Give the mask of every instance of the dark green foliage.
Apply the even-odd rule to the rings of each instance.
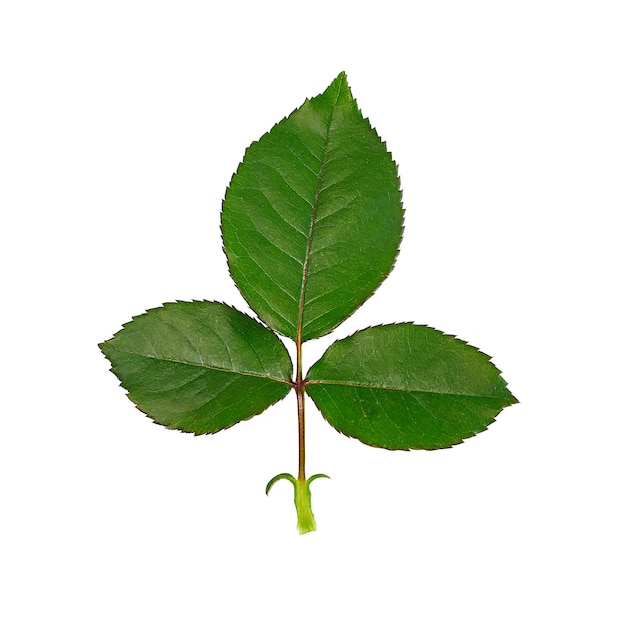
[[[303,341],[326,334],[352,314],[374,291],[392,268],[401,238],[403,214],[396,166],[382,141],[361,114],[342,72],[322,94],[304,104],[248,148],[243,161],[232,179],[223,204],[222,233],[231,274],[242,294],[264,322],[279,333],[296,340],[300,326]]]
[[[504,407],[516,402],[496,368],[485,354],[455,338],[428,327],[409,324],[397,324],[369,328],[334,343],[308,373],[306,390],[327,420],[339,431],[370,445],[392,449],[432,449],[448,447],[485,429]]]
[[[303,378],[301,365],[303,342],[330,332],[369,298],[393,267],[402,235],[403,213],[397,168],[382,141],[361,114],[342,72],[321,95],[309,100],[249,147],[225,195],[221,220],[224,249],[232,277],[252,309],[267,326],[224,304],[204,301],[168,303],[133,319],[109,341],[99,344],[132,401],[158,424],[196,434],[213,433],[260,413],[294,389],[297,396],[299,435],[299,475],[279,474],[267,486],[285,477],[294,485],[299,530],[303,533],[316,529],[310,501],[310,482],[323,474],[306,479],[304,467],[304,402],[305,390],[334,428],[369,445],[392,449],[434,449],[452,446],[487,428],[503,408],[516,402],[490,358],[462,341],[431,328],[408,323],[371,327],[334,343]],[[296,372],[287,351],[275,331],[296,341]]]
[[[222,303],[197,301],[169,303],[136,317],[110,340],[99,345],[112,364],[112,370],[120,380],[134,404],[157,422],[168,427],[198,434],[213,433],[260,413],[289,393],[292,364],[285,347],[273,333],[249,317]]]

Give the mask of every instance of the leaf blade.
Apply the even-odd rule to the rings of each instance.
[[[503,408],[517,402],[488,356],[459,339],[426,326],[410,324],[395,324],[369,328],[334,343],[308,372],[306,390],[326,419],[340,432],[373,446],[391,449],[435,449],[452,446],[485,429]]]
[[[259,413],[285,396],[291,388],[290,379],[293,367],[287,351],[276,335],[251,318],[222,303],[202,301],[168,303],[134,318],[111,339],[100,344],[100,348],[112,365],[112,370],[139,409],[158,423],[167,427],[197,434],[217,432]]]
[[[358,108],[342,72],[322,94],[304,104],[249,147],[227,190],[222,210],[222,236],[231,274],[243,296],[263,321],[276,331],[295,340],[300,333],[302,341],[326,334],[343,321],[368,299],[392,269],[402,234],[403,213],[397,168],[385,146]]]

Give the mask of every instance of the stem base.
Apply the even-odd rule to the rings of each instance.
[[[284,473],[276,476],[270,480],[266,488],[266,494],[268,494],[272,486],[280,479],[285,479],[292,483],[294,487],[294,499],[297,515],[297,528],[300,534],[305,534],[316,530],[316,524],[311,505],[311,496],[310,483],[314,480],[321,477],[329,478],[329,476],[322,474],[318,474],[311,476],[308,480],[303,478],[295,478],[290,474]]]

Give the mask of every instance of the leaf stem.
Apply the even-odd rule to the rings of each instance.
[[[298,480],[303,481],[306,479],[305,472],[305,425],[304,402],[304,385],[302,375],[302,348],[301,327],[299,327],[296,342],[296,359],[297,363],[296,370],[296,382],[295,389],[297,398],[298,426],[299,455],[298,460]]]
[[[296,341],[296,379],[294,385],[297,397],[299,454],[298,471],[297,479],[290,474],[285,473],[277,475],[268,482],[265,494],[269,494],[270,489],[278,480],[285,479],[292,483],[294,487],[294,498],[297,514],[297,528],[301,535],[316,530],[316,525],[311,506],[311,498],[310,483],[320,477],[330,478],[324,474],[315,474],[307,480],[305,473],[305,431],[304,408],[304,387],[307,382],[303,380],[302,371],[302,340],[299,326]]]

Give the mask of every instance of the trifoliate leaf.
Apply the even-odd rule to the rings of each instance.
[[[287,350],[274,333],[251,318],[222,303],[202,301],[169,303],[150,310],[128,323],[111,339],[99,345],[112,364],[112,369],[135,404],[156,422],[167,427],[197,434],[213,433],[258,414],[288,394],[293,367]]]
[[[307,376],[306,390],[328,422],[342,433],[373,446],[391,449],[434,449],[452,446],[485,429],[503,408],[517,402],[488,356],[462,341],[429,327],[407,323],[368,328],[331,345],[319,361],[312,366]]]
[[[247,149],[243,161],[232,179],[223,204],[222,235],[231,274],[243,296],[263,321],[281,334],[296,340],[300,331],[302,341],[326,334],[352,314],[374,291],[392,268],[401,238],[403,215],[397,168],[384,144],[360,112],[348,86],[345,74],[341,73],[321,95],[309,100]]]

